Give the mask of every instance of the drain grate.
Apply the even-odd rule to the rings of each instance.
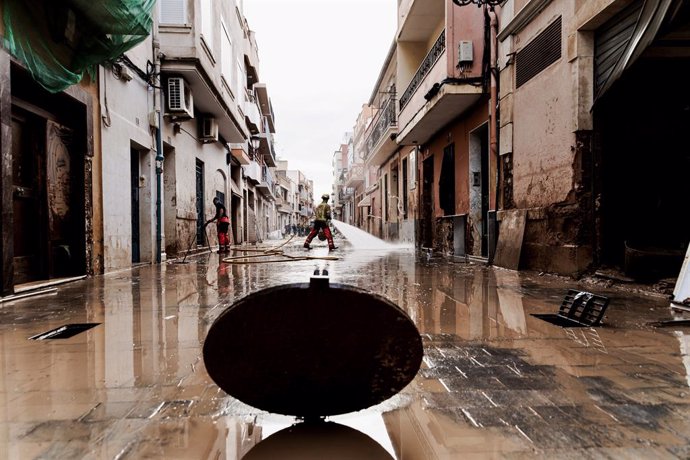
[[[43,333],[28,338],[34,340],[63,339],[67,339],[98,325],[101,323],[80,323],[76,324],[67,324]]]
[[[560,307],[558,314],[531,314],[533,316],[561,327],[594,327],[599,326],[609,303],[609,298],[583,291],[569,290],[564,299]]]

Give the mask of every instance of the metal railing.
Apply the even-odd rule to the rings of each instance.
[[[353,181],[362,180],[364,179],[364,169],[362,164],[358,163],[353,165],[348,172],[345,183],[348,183]]]
[[[271,191],[274,191],[274,179],[268,167],[267,166],[263,166],[262,175],[262,182],[266,183],[269,187]]]
[[[374,119],[370,125],[366,136],[365,147],[365,153],[364,157],[367,158],[371,155],[375,147],[388,128],[397,126],[397,116],[395,95],[387,100],[382,108],[377,113]]]
[[[424,79],[446,48],[445,35],[445,29],[440,35],[420,65],[410,83],[400,98],[400,106],[401,111],[409,101],[414,93],[419,87]]]

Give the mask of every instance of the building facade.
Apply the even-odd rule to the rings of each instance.
[[[505,2],[500,19],[500,151],[502,174],[501,206],[507,213],[521,212],[527,215],[520,267],[577,275],[595,266],[619,267],[634,278],[677,276],[688,241],[688,213],[678,212],[685,207],[684,173],[690,165],[690,151],[683,129],[690,125],[690,98],[685,77],[690,66],[690,6],[688,2],[603,0],[586,2],[517,0]],[[649,84],[650,75],[663,76],[664,84]]]
[[[362,228],[385,239],[416,241],[417,245],[447,255],[468,257],[505,266],[577,275],[600,266],[619,268],[633,278],[676,276],[688,245],[687,213],[677,211],[684,208],[683,173],[690,163],[683,127],[687,127],[690,103],[684,79],[690,62],[690,4],[677,0],[606,0],[586,2],[559,0],[508,0],[499,7],[460,7],[452,1],[405,0],[398,2],[398,28],[368,104],[373,114],[363,133],[363,193],[354,197],[363,219],[352,218]],[[669,84],[651,86],[646,80],[652,74],[665,76]]]
[[[51,93],[38,84],[32,67],[3,47],[0,51],[0,104],[2,163],[2,294],[11,294],[43,282],[114,271],[141,263],[156,263],[217,242],[214,228],[205,224],[215,213],[213,198],[219,198],[229,210],[233,241],[238,244],[262,242],[290,221],[296,220],[301,206],[312,205],[310,181],[302,175],[290,186],[276,181],[275,116],[266,85],[259,80],[258,50],[255,37],[243,15],[241,1],[170,0],[163,2],[149,2],[151,26],[132,48],[97,67],[97,72],[64,90]],[[11,13],[12,20],[31,20],[37,24],[29,39],[42,40],[51,35],[42,29],[45,12],[40,6],[32,10],[21,7]]]

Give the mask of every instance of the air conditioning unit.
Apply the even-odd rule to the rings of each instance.
[[[200,130],[199,141],[206,143],[214,142],[218,141],[218,132],[219,134],[218,124],[215,118],[208,116],[203,116],[200,121]]]
[[[169,115],[175,118],[184,118],[189,119],[194,117],[193,104],[193,99],[191,90],[183,78],[179,77],[168,77],[167,92],[167,101],[168,115]]]

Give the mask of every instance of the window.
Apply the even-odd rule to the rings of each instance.
[[[162,0],[159,2],[160,24],[178,24],[182,25],[187,23],[186,6],[186,0]]]
[[[221,20],[221,75],[222,75],[229,87],[232,83],[232,71],[233,55],[232,42],[230,34],[224,21]]]
[[[214,37],[213,30],[214,32],[213,21],[213,2],[208,0],[206,1],[202,0],[200,3],[201,7],[201,35],[211,54],[214,52]]]

